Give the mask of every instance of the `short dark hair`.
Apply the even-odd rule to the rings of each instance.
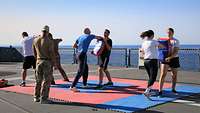
[[[108,32],[110,35],[110,30],[106,29],[105,28],[105,32]]]
[[[148,30],[147,33],[148,31],[147,36],[148,37],[152,37],[150,36],[154,35],[154,31],[152,30]]]
[[[90,34],[91,32],[89,28],[85,28],[84,31],[85,34]]]
[[[144,32],[142,32],[140,36],[142,38],[144,38],[146,35],[146,31]]]
[[[23,32],[22,35],[24,36],[28,36],[28,33],[27,32]]]
[[[154,35],[154,31],[152,30],[147,30],[149,31],[142,32],[140,36],[141,38],[148,37],[152,37],[150,36]]]
[[[172,28],[168,28],[168,30],[172,32],[173,33],[174,33],[174,29]]]

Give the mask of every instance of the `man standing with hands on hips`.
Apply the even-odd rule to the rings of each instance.
[[[37,61],[36,62],[36,76],[35,74],[36,79],[36,83],[34,95],[34,102],[39,102],[42,104],[48,104],[53,102],[48,99],[49,97],[49,92],[52,78],[53,66],[51,65],[57,66],[55,56],[53,42],[54,41],[49,38],[49,28],[50,27],[46,26],[42,29],[42,36],[38,36],[34,41],[33,45],[34,55]]]

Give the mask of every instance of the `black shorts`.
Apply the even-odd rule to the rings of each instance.
[[[180,57],[176,57],[174,58],[173,58],[169,61],[171,62],[161,62],[161,64],[166,64],[170,66],[170,68],[179,68],[180,67],[179,58]]]
[[[24,57],[23,65],[23,69],[30,69],[32,67],[34,70],[36,67],[36,60],[34,56],[28,56]]]
[[[106,70],[109,62],[109,58],[111,57],[108,56],[101,55],[97,57],[99,58],[98,59],[99,63],[98,61],[99,66],[105,70]]]

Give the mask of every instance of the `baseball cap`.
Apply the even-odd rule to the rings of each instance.
[[[45,25],[42,30],[42,31],[46,31],[49,32],[49,26]]]

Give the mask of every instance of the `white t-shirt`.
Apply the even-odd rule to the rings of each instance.
[[[32,46],[34,38],[35,37],[24,37],[21,41],[23,52],[24,57],[29,56],[33,56],[33,50]]]
[[[170,39],[170,41],[172,52],[176,46],[178,49],[180,47],[180,43],[179,40],[173,37],[174,38]],[[177,57],[178,57],[178,53],[174,56]]]
[[[146,38],[142,44],[142,48],[144,51],[144,59],[158,59],[158,48],[159,42],[158,42],[155,40],[148,40]]]

